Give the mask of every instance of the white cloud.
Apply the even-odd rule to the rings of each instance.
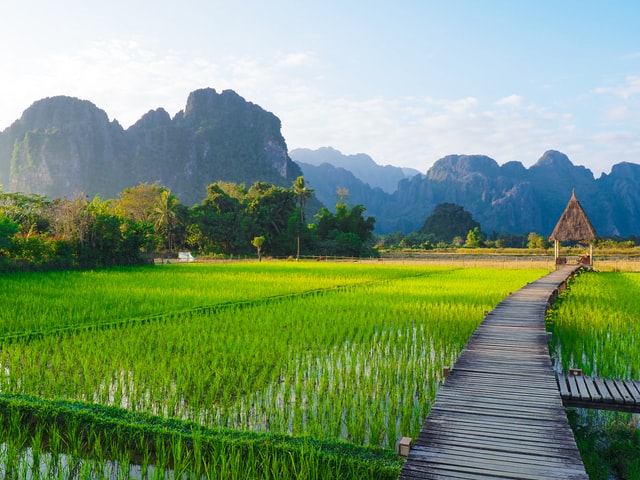
[[[163,107],[172,115],[184,107],[188,94],[197,88],[212,87],[217,90],[232,89],[248,100],[276,114],[282,121],[283,132],[289,148],[331,146],[347,153],[369,153],[377,163],[414,167],[424,172],[438,159],[452,153],[487,154],[500,163],[516,159],[530,166],[548,149],[558,149],[569,155],[574,163],[587,166],[596,172],[605,171],[616,161],[640,161],[639,135],[635,132],[605,133],[585,129],[578,125],[569,103],[560,111],[552,107],[537,105],[529,99],[515,94],[506,95],[493,102],[477,97],[441,98],[387,93],[368,96],[340,84],[340,72],[331,71],[315,54],[308,52],[277,52],[271,58],[234,56],[211,58],[178,50],[161,51],[143,40],[133,39],[90,44],[75,51],[60,53],[20,64],[9,63],[3,75],[4,79],[19,78],[21,83],[6,86],[5,91],[12,92],[0,98],[0,130],[10,124],[34,101],[47,96],[66,94],[89,100],[127,127],[150,109]],[[623,86],[615,89],[599,89],[599,93],[608,93],[627,98],[640,92],[640,77],[628,77]],[[605,122],[620,121],[625,115],[634,113],[628,106],[612,106],[604,118]],[[331,84],[341,85],[338,91],[329,90]]]
[[[296,66],[312,65],[316,63],[317,61],[315,54],[308,52],[286,53],[281,53],[278,54],[277,64],[281,66],[298,67]]]
[[[495,103],[496,106],[505,106],[520,107],[522,103],[523,99],[520,95],[513,94],[506,97],[504,97],[500,99],[496,102]]]
[[[606,121],[622,121],[631,118],[632,114],[628,107],[625,105],[617,105],[606,110],[603,116]]]
[[[640,94],[640,76],[628,76],[623,84],[618,86],[610,87],[601,87],[594,89],[595,93],[604,94],[611,94],[619,97],[623,99],[628,99],[633,96]]]

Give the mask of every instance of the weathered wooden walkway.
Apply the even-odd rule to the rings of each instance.
[[[567,375],[559,374],[557,379],[560,392],[565,407],[571,407],[623,411],[633,413],[640,413],[640,381],[634,380],[624,380],[576,375]]]
[[[571,430],[568,423],[549,355],[544,320],[547,304],[578,266],[564,266],[509,296],[490,312],[466,345],[438,394],[421,432],[414,444],[398,479],[477,479],[498,478],[521,479],[588,479]]]

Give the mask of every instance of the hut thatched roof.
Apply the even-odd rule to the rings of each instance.
[[[553,231],[549,240],[556,241],[592,241],[598,238],[595,230],[578,200],[573,190],[571,198]]]

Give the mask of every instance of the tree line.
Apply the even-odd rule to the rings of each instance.
[[[396,232],[379,237],[376,245],[377,249],[392,250],[402,250],[406,249],[421,250],[426,250],[456,248],[519,248],[533,250],[547,250],[553,246],[548,238],[536,232],[519,233],[492,232],[488,234],[481,230],[481,225],[473,219],[471,213],[465,210],[462,206],[451,203],[441,203],[436,206],[434,210],[425,221],[421,229],[407,234]],[[640,244],[640,237],[631,236],[626,239],[617,237],[600,239],[595,242],[596,247],[611,249],[628,249]]]
[[[180,250],[190,250],[202,255],[215,256],[262,255],[296,257],[312,255],[368,256],[377,254],[372,248],[375,219],[364,215],[366,209],[361,205],[349,206],[342,198],[336,205],[335,214],[324,207],[309,220],[305,214],[307,201],[314,193],[299,176],[288,189],[257,181],[248,188],[241,184],[219,182],[210,184],[201,203],[190,207],[185,206],[170,190],[156,183],[145,183],[123,190],[117,198],[104,200],[97,196],[91,199],[84,195],[52,199],[37,194],[3,193],[0,185],[0,270],[16,270],[66,268],[88,268],[140,264],[160,254],[171,255]]]

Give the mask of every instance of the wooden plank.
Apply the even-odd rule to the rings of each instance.
[[[585,377],[581,375],[576,375],[572,376],[576,379],[576,383],[578,387],[580,395],[580,398],[584,400],[591,400],[591,396],[585,382]]]
[[[592,402],[599,402],[603,399],[602,398],[597,389],[594,383],[593,378],[589,377],[583,377],[585,381]]]
[[[555,455],[556,452],[550,450],[542,451],[543,450],[535,451],[521,449],[512,444],[511,448],[495,449],[492,444],[490,449],[485,442],[484,448],[480,449],[470,448],[463,445],[451,445],[433,444],[429,446],[429,453],[434,453],[441,457],[450,457],[451,461],[457,463],[460,458],[472,459],[475,464],[483,464],[492,466],[498,463],[506,463],[515,465],[519,470],[521,465],[538,465],[542,462],[546,467],[555,464],[565,466],[568,458]]]
[[[607,403],[614,403],[615,401],[614,397],[611,394],[605,382],[599,377],[594,377],[593,381],[602,397],[602,402]]]
[[[603,378],[605,379],[602,379],[606,385],[615,403],[621,404],[625,404],[624,399],[618,390],[613,379],[607,378]]]
[[[568,384],[566,376],[562,374],[558,374],[557,379],[558,385],[560,392],[560,393],[563,398],[571,398],[571,393],[568,387]]]
[[[637,405],[640,405],[640,382],[629,380],[627,383],[629,384],[628,387],[634,398]]]
[[[529,465],[524,466],[512,465],[506,462],[490,465],[478,465],[473,461],[462,458],[442,457],[434,455],[428,458],[428,467],[434,466],[439,470],[443,472],[443,476],[436,478],[458,478],[459,473],[480,473],[484,475],[484,478],[503,478],[532,480],[547,479],[558,479],[565,480],[574,478],[576,479],[589,478],[580,474],[585,471],[569,465],[557,467],[538,464],[537,466]]]
[[[489,442],[490,448],[501,448],[507,445],[517,444],[520,448],[527,448],[533,450],[539,449],[570,450],[563,443],[557,441],[565,437],[564,435],[549,436],[545,436],[543,431],[521,430],[515,432],[513,428],[506,430],[479,428],[469,425],[456,425],[455,430],[451,429],[444,431],[430,431],[428,434],[428,439],[419,443],[422,445],[427,445],[435,441],[453,440],[459,437],[469,442],[469,444],[479,443],[485,445]],[[492,440],[487,443],[487,439]]]
[[[633,396],[631,395],[623,381],[615,378],[614,383],[618,389],[618,390],[623,398],[626,405],[635,405],[635,401]]]
[[[503,418],[496,418],[492,422],[488,423],[480,411],[469,414],[457,412],[445,412],[435,408],[429,415],[421,432],[427,435],[431,432],[431,428],[439,423],[444,425],[445,431],[449,431],[449,426],[453,427],[459,424],[472,425],[479,429],[483,427],[489,430],[498,429],[509,429],[514,430],[514,426],[518,432],[524,431],[539,432],[541,436],[547,435],[549,438],[560,431],[548,431],[548,425],[546,421],[533,422],[523,419],[519,424],[511,419]],[[567,431],[571,431],[567,425]]]
[[[569,384],[571,388],[572,396],[573,396],[581,400],[590,400],[586,389],[582,390],[581,389],[578,383],[577,376],[573,375],[569,375]]]

